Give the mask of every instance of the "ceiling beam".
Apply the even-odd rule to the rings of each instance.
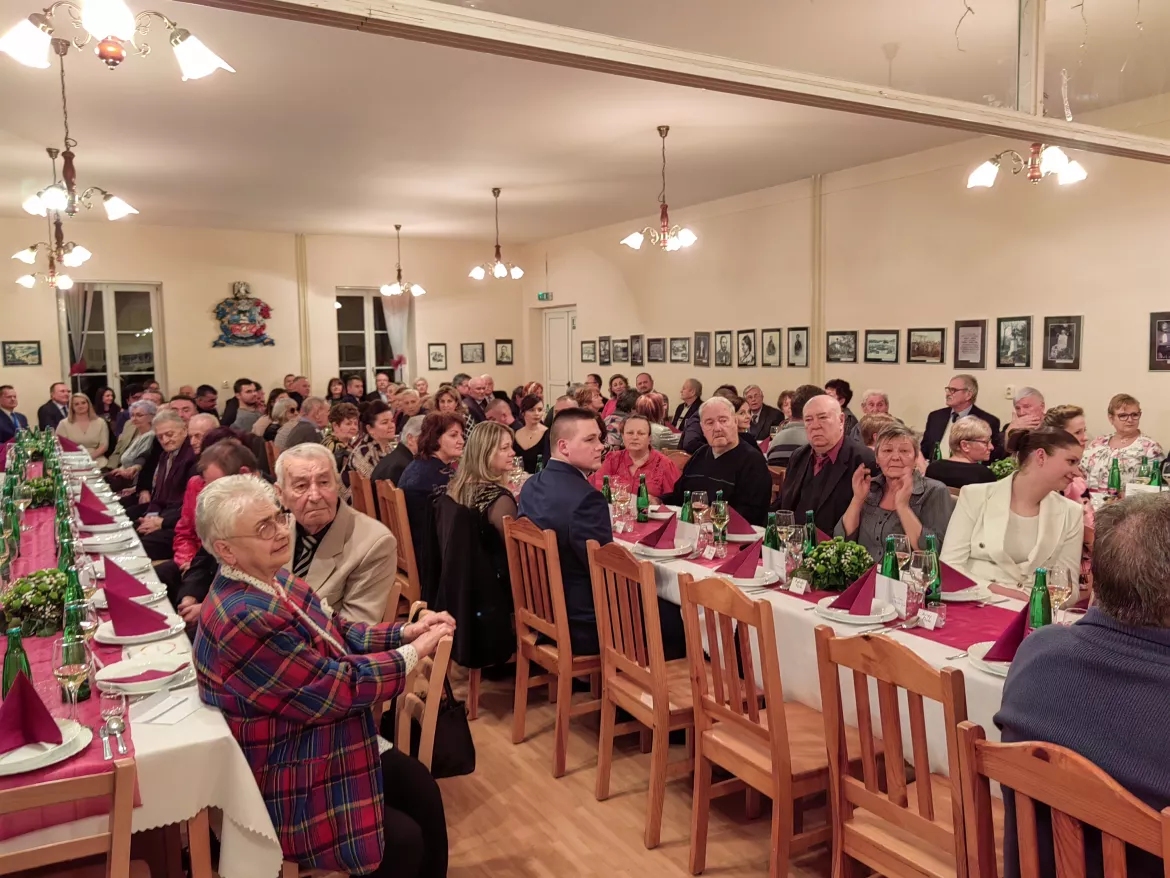
[[[357,0],[179,0],[205,6],[293,20],[609,74],[869,116],[1070,147],[1098,153],[1170,164],[1170,141],[1000,108],[917,94],[676,49],[425,0],[374,0],[375,5]]]

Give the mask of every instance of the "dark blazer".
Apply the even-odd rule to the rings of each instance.
[[[951,408],[947,407],[930,412],[928,416],[922,439],[921,448],[924,458],[929,461],[932,457],[935,445],[940,443],[945,432],[952,413]],[[984,420],[991,427],[993,448],[992,455],[995,459],[997,452],[1002,450],[1002,438],[999,419],[974,405],[969,414]]]
[[[566,462],[554,459],[547,462],[543,470],[526,480],[520,495],[518,514],[529,519],[539,528],[553,530],[557,536],[567,611],[573,636],[573,648],[592,646],[596,653],[597,631],[586,542],[591,539],[604,546],[613,541],[608,507],[600,492],[591,485],[580,471]]]
[[[58,425],[66,416],[58,405],[51,400],[39,407],[37,411],[38,425],[39,429],[51,429],[55,430]]]
[[[366,394],[362,397],[362,402],[367,402],[380,401],[389,403],[387,399],[383,399],[381,393],[376,390]]]
[[[772,428],[780,426],[784,419],[783,413],[778,409],[765,403],[762,406],[757,419],[749,425],[747,431],[757,443],[769,438]]]
[[[483,405],[477,400],[469,396],[463,396],[462,401],[468,412],[473,422],[477,424],[483,422],[486,418]]]
[[[0,443],[6,442],[14,437],[17,429],[28,427],[28,422],[26,417],[22,414],[18,412],[14,412],[10,418],[4,411],[0,411]]]
[[[679,444],[679,449],[692,454],[708,443],[703,435],[699,415],[699,409],[703,401],[701,399],[697,399],[682,415],[681,421],[678,421],[680,413],[685,404],[680,404],[675,414],[676,426],[682,433]]]
[[[286,449],[305,443],[321,444],[323,436],[322,430],[309,420],[302,418],[289,432],[285,445]]]
[[[829,464],[826,478],[818,500],[810,501],[807,481],[813,477],[815,453],[811,445],[805,445],[794,451],[789,461],[783,487],[774,508],[793,511],[799,524],[803,524],[805,511],[813,510],[816,526],[826,533],[832,533],[853,498],[852,475],[859,465],[865,464],[875,475],[878,471],[873,453],[861,443],[846,436],[835,463]]]
[[[414,456],[405,442],[399,442],[395,449],[381,459],[371,473],[371,481],[388,480],[396,486],[407,466],[414,460]]]
[[[361,404],[364,398],[360,399],[356,396],[352,394],[346,393],[341,397],[341,402],[346,402],[360,407]]]
[[[697,418],[699,408],[702,402],[701,398],[696,400],[689,408],[685,403],[681,403],[677,406],[672,419],[672,424],[676,430],[682,431],[687,420],[692,417]]]
[[[223,415],[220,419],[221,426],[231,426],[234,422],[239,410],[239,399],[233,395],[225,404]],[[214,410],[206,412],[214,415]]]

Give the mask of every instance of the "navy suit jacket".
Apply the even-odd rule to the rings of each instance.
[[[0,410],[0,443],[6,442],[14,437],[18,428],[28,428],[28,423],[27,418],[22,414],[15,411],[11,417],[6,413]]]
[[[554,459],[548,462],[542,471],[530,477],[525,483],[520,494],[518,514],[529,519],[539,528],[556,532],[569,622],[581,624],[596,624],[586,542],[592,539],[605,546],[613,540],[609,509],[601,493],[591,485],[580,471],[566,462]]]
[[[931,412],[928,416],[921,444],[921,448],[924,458],[928,461],[932,459],[935,444],[940,444],[953,410],[949,408],[943,408]],[[973,405],[969,415],[982,419],[989,425],[992,435],[992,460],[1002,456],[1003,439],[1000,429],[1000,419]]]
[[[56,403],[51,400],[41,406],[37,411],[39,428],[55,430],[59,423],[66,417]]]

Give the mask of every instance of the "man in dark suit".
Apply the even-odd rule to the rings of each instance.
[[[390,384],[390,377],[388,373],[384,371],[378,371],[375,376],[375,390],[366,395],[363,401],[369,402],[376,401],[380,401],[389,404],[391,400],[389,392]]]
[[[38,428],[43,429],[55,430],[60,421],[67,417],[70,392],[68,385],[57,381],[50,386],[50,399],[37,410]]]
[[[218,391],[214,386],[207,384],[202,384],[197,387],[194,398],[197,409],[199,413],[210,414],[219,422],[220,418],[218,410]]]
[[[604,546],[613,540],[609,511],[604,498],[587,480],[587,476],[600,467],[603,446],[600,428],[593,413],[574,407],[559,413],[554,419],[550,432],[551,458],[541,471],[526,480],[520,495],[518,513],[540,528],[553,530],[557,537],[573,655],[595,655],[600,651],[586,543],[590,539]]]
[[[877,468],[873,453],[858,441],[848,438],[845,431],[845,418],[836,397],[826,394],[812,397],[804,406],[803,413],[809,444],[796,450],[790,458],[784,484],[775,508],[793,512],[798,525],[804,524],[807,511],[812,511],[816,526],[827,534],[831,534],[853,498],[852,476],[858,465],[865,464],[872,471]]]
[[[4,443],[13,438],[17,430],[27,428],[28,424],[27,418],[22,414],[16,411],[17,402],[17,393],[11,385],[1,385],[0,390],[0,443]]]
[[[470,421],[469,426],[483,422],[486,418],[483,402],[485,391],[483,378],[471,378],[463,385],[462,394],[462,400],[467,410]]]
[[[978,395],[978,383],[976,378],[969,374],[958,374],[951,378],[945,390],[947,407],[930,412],[928,416],[921,445],[922,454],[926,460],[933,460],[936,444],[943,459],[950,458],[949,438],[951,425],[960,418],[970,415],[984,420],[991,428],[993,448],[992,460],[1002,456],[1002,439],[999,419],[974,405]]]
[[[354,375],[346,379],[345,387],[346,391],[341,401],[350,403],[356,406],[360,406],[364,395],[364,380],[359,376]]]
[[[705,443],[699,417],[699,410],[702,403],[702,385],[697,379],[691,378],[685,380],[680,391],[681,402],[677,407],[671,422],[674,428],[682,433],[680,440],[680,449],[692,454]]]
[[[758,443],[770,438],[772,429],[781,425],[784,419],[783,413],[778,409],[764,403],[764,397],[761,387],[753,384],[745,388],[744,397],[751,414],[751,420],[746,432]]]

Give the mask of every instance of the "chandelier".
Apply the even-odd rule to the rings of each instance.
[[[478,280],[483,280],[488,274],[497,279],[505,279],[510,276],[514,280],[520,279],[524,273],[520,267],[511,263],[502,262],[501,247],[499,240],[499,211],[498,202],[501,192],[500,188],[492,188],[492,193],[495,199],[495,221],[496,233],[494,255],[494,260],[474,267],[469,273],[469,277]]]
[[[415,297],[426,295],[426,290],[419,285],[403,280],[403,272],[401,266],[401,240],[400,236],[401,224],[395,224],[398,256],[397,263],[397,278],[394,284],[381,286],[380,291],[382,295],[397,296],[407,293]]]
[[[110,70],[120,65],[128,55],[127,45],[139,56],[147,56],[151,50],[149,45],[138,40],[149,31],[153,19],[159,19],[169,34],[168,38],[184,81],[205,77],[219,69],[234,73],[234,69],[208,48],[196,37],[163,14],[150,10],[134,14],[122,0],[57,0],[51,5],[20,22],[0,38],[0,50],[26,66],[41,68],[50,67],[50,44],[61,43],[58,53],[63,54],[71,45],[79,50],[96,40],[95,53]],[[57,35],[54,16],[61,10],[65,12],[72,27],[82,31],[82,36]]]
[[[21,276],[16,282],[23,287],[31,289],[40,281],[46,282],[49,286],[59,290],[68,290],[74,286],[74,280],[67,274],[59,273],[58,266],[71,267],[80,266],[92,256],[91,252],[84,247],[64,240],[63,226],[60,214],[56,212],[50,224],[52,242],[40,242],[16,253],[12,258],[33,266],[42,250],[46,255],[48,262],[47,271],[39,271]]]
[[[639,250],[648,235],[652,245],[656,245],[669,252],[691,246],[697,241],[697,237],[689,228],[681,228],[677,225],[671,226],[666,199],[666,139],[670,130],[668,126],[658,126],[657,130],[662,141],[662,186],[659,197],[660,211],[660,225],[658,229],[647,227],[638,232],[633,232],[619,242],[635,250]]]
[[[996,181],[1002,160],[1006,157],[1011,160],[1011,174],[1017,175],[1025,171],[1029,182],[1037,183],[1046,176],[1056,175],[1059,185],[1070,185],[1086,179],[1088,173],[1079,162],[1072,160],[1057,146],[1046,146],[1041,143],[1032,143],[1028,159],[1015,150],[1006,150],[994,156],[972,171],[967,182],[967,188],[991,188]]]

